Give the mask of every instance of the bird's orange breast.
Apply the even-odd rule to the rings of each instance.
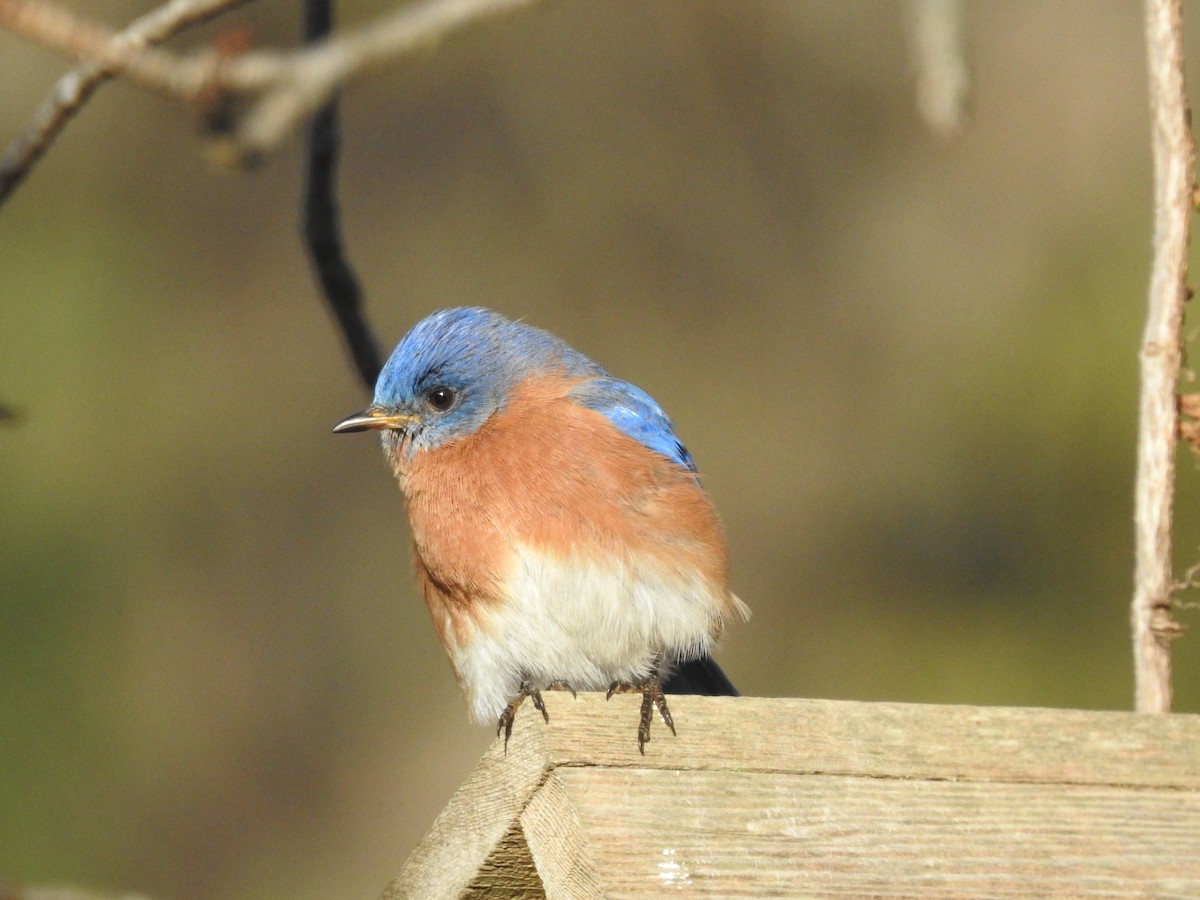
[[[571,401],[565,394],[578,382],[555,378],[529,379],[513,391],[506,405],[473,434],[418,453],[404,464],[403,481],[415,546],[417,576],[443,642],[461,644],[475,627],[486,627],[487,608],[502,601],[517,544],[562,557],[627,562],[648,558],[683,575],[700,576],[729,604],[714,620],[726,618],[735,603],[727,588],[727,556],[722,529],[710,502],[691,472],[618,430],[605,416]]]

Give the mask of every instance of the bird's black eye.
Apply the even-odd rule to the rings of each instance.
[[[438,412],[445,412],[453,405],[456,399],[456,394],[452,389],[444,387],[440,387],[432,390],[427,394],[427,402],[432,409]]]

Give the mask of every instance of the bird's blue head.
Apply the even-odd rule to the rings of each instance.
[[[401,341],[379,374],[373,404],[361,413],[346,418],[333,429],[336,433],[371,429],[383,431],[385,443],[402,442],[410,454],[471,434],[504,405],[511,391],[529,376],[555,373],[570,377],[605,374],[601,366],[548,332],[511,320],[486,308],[451,308],[436,312],[419,322]]]

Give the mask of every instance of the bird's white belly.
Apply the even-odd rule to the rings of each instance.
[[[451,647],[451,658],[466,693],[473,717],[481,723],[492,724],[526,679],[539,689],[554,681],[565,681],[578,690],[603,690],[614,681],[635,681],[649,674],[658,658],[667,663],[694,658],[711,650],[722,600],[696,571],[673,568],[651,559],[632,557],[604,563],[582,557],[562,558],[518,545],[506,581],[506,600],[489,609],[471,634]]]

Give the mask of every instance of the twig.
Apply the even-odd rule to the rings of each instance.
[[[912,0],[910,31],[917,74],[917,107],[929,127],[944,135],[951,136],[960,132],[964,126],[970,91],[970,77],[963,44],[965,13],[963,0]]]
[[[53,51],[98,65],[111,74],[123,74],[148,87],[180,100],[192,100],[211,83],[216,54],[209,52],[181,58],[169,52],[144,46],[134,46],[121,39],[121,35],[104,25],[82,18],[67,10],[41,0],[0,0],[0,25]],[[269,78],[263,75],[262,84],[269,83]]]
[[[340,140],[337,111],[338,100],[335,94],[316,114],[310,127],[308,139],[308,163],[303,211],[305,240],[326,300],[334,313],[360,377],[368,389],[372,391],[382,365],[378,344],[362,311],[360,285],[345,255],[336,196],[336,170]],[[332,28],[332,0],[305,0],[305,40],[310,43],[326,38]]]
[[[1184,78],[1181,0],[1146,0],[1146,31],[1155,178],[1154,253],[1145,330],[1140,356],[1141,388],[1135,504],[1135,581],[1131,615],[1136,684],[1136,710],[1143,712],[1168,712],[1172,701],[1170,639],[1180,631],[1172,618],[1171,533],[1178,415],[1176,395],[1180,373],[1184,305],[1187,298],[1187,259],[1194,178],[1194,150]]]
[[[110,29],[77,16],[44,0],[0,0],[0,25],[57,52],[99,64],[149,88],[188,103],[211,93],[213,85],[244,102],[241,115],[224,138],[217,158],[228,164],[245,164],[274,149],[299,121],[327,102],[340,86],[384,64],[433,46],[467,28],[537,5],[546,0],[427,0],[407,4],[371,23],[339,34],[304,49],[289,51],[261,51],[223,60],[211,50],[182,57],[161,49],[127,47]]]
[[[73,117],[82,107],[100,85],[113,76],[113,71],[93,62],[86,62],[78,65],[61,79],[36,112],[30,122],[11,144],[0,162],[0,204],[6,199],[25,177]],[[133,49],[160,43],[184,28],[207,20],[249,0],[170,0],[164,5],[137,19],[115,38]]]

